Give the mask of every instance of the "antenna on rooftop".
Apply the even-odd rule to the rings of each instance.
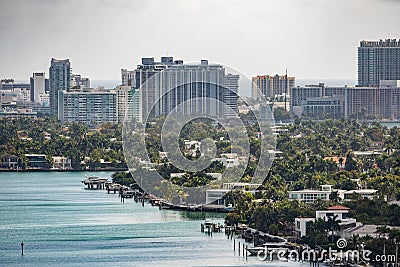
[[[284,103],[285,111],[287,111],[287,94],[289,90],[288,89],[289,84],[288,81],[287,69],[286,67],[285,78],[286,85],[285,92],[286,90],[284,99],[285,105]]]

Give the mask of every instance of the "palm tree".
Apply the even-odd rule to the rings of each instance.
[[[335,216],[330,216],[327,218],[326,225],[327,229],[331,231],[331,238],[332,244],[334,241],[334,232],[340,229],[340,224],[338,224],[342,221],[338,220],[338,215],[333,215]]]

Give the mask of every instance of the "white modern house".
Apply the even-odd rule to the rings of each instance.
[[[66,157],[59,156],[55,156],[51,158],[53,159],[52,169],[65,170],[71,170],[72,168],[71,163],[71,159]]]
[[[338,194],[341,200],[345,201],[349,201],[353,200],[355,195],[356,195],[364,199],[370,199],[379,198],[378,191],[379,190],[373,189],[359,189],[357,190],[347,190],[349,191],[338,190]],[[386,198],[385,196],[385,200],[387,200]]]
[[[213,203],[219,205],[224,205],[225,203],[223,199],[224,195],[230,191],[236,189],[253,193],[261,186],[261,184],[241,183],[223,183],[222,188],[218,189],[212,189],[206,190],[206,203]]]
[[[332,193],[332,185],[321,185],[321,190],[307,189],[295,191],[288,191],[289,195],[289,200],[293,201],[295,200],[299,201],[303,201],[307,203],[312,203],[318,199],[325,200],[323,201],[328,201],[331,193]]]
[[[294,228],[296,232],[299,237],[305,236],[307,232],[307,227],[308,227],[310,223],[315,221],[315,218],[295,218],[295,226]]]
[[[307,235],[307,227],[310,222],[314,222],[315,220],[322,219],[326,221],[330,218],[332,218],[339,221],[339,226],[343,229],[349,228],[351,227],[355,227],[357,223],[356,219],[348,217],[349,208],[340,205],[336,205],[330,207],[325,210],[316,211],[315,218],[295,218],[295,230],[297,234],[301,237]]]
[[[352,218],[348,218],[348,213],[350,209],[350,208],[343,206],[339,205],[335,205],[330,207],[325,210],[320,211],[316,211],[316,219],[324,219],[325,221],[329,218],[336,218],[336,220],[340,221],[339,224],[342,227],[348,226],[356,223],[356,219]]]
[[[373,199],[379,197],[378,190],[374,189],[366,189],[348,190],[332,189],[332,185],[321,185],[321,190],[307,189],[295,191],[288,191],[289,195],[289,200],[294,201],[292,200],[303,201],[308,203],[312,203],[319,199],[326,201],[330,200],[330,195],[332,192],[336,192],[341,201],[351,201],[354,197],[356,195],[362,198],[367,199]],[[386,196],[385,199],[386,201]]]

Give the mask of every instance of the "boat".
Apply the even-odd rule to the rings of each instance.
[[[98,176],[93,175],[87,176],[89,175],[85,175],[85,179],[83,180],[82,181],[83,184],[88,186],[88,189],[105,189],[105,185],[110,183],[108,180],[108,178],[102,178]],[[96,186],[96,188],[93,187]]]
[[[206,233],[217,232],[221,232],[223,227],[220,223],[216,223],[214,222],[210,219],[205,219],[205,220],[204,224],[201,224],[202,233],[203,232],[208,232]]]
[[[211,219],[205,219],[205,223],[204,224],[206,228],[208,227],[212,227],[213,223]]]
[[[100,176],[92,175],[85,175],[85,179],[81,181],[83,182],[81,183],[85,183],[85,184],[90,182],[94,183],[101,182],[108,182],[108,178],[101,178]]]

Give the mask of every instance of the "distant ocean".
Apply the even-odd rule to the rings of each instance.
[[[121,82],[120,80],[91,80],[91,86],[92,88],[96,88],[100,86],[103,86],[105,88],[114,88],[122,83]]]

